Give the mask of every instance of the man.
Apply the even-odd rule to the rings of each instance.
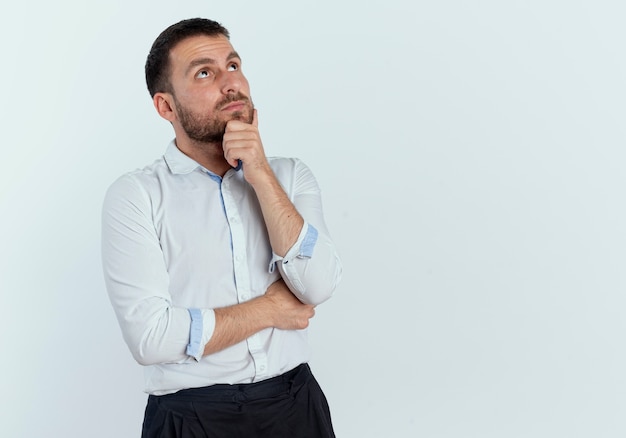
[[[142,437],[334,437],[327,402],[308,366],[309,352],[306,330],[315,307],[330,297],[341,276],[341,265],[323,220],[319,189],[309,169],[298,159],[266,158],[258,129],[258,114],[251,101],[249,85],[241,69],[241,59],[230,43],[228,31],[215,21],[191,18],[170,26],[155,40],[146,63],[146,81],[158,114],[173,125],[175,136],[162,158],[143,169],[122,176],[108,189],[103,208],[103,263],[107,289],[125,340],[136,360],[145,367],[145,383],[148,396]]]

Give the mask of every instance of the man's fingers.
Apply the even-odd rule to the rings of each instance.
[[[240,120],[231,120],[227,122],[223,138],[222,145],[224,152],[224,156],[229,164],[234,168],[240,170],[239,162],[243,163],[245,179],[252,185],[266,174],[272,173],[264,154],[263,147],[259,134],[258,125],[258,112],[253,107],[251,123],[246,123]]]
[[[233,120],[229,120],[226,124],[225,132],[229,132],[243,130],[247,129],[251,125],[258,128],[258,113],[256,109],[253,109],[253,118],[251,124],[246,123],[242,121],[234,119]]]

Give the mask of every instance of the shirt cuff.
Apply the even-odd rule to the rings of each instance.
[[[190,326],[189,341],[186,350],[187,355],[194,358],[196,361],[200,361],[203,355],[205,346],[214,331],[215,325],[215,316],[213,310],[203,310],[192,308],[188,309],[191,320]]]
[[[284,257],[279,256],[274,253],[269,265],[269,272],[273,274],[276,262],[281,261],[284,265],[296,258],[311,258],[318,239],[318,232],[315,227],[305,222],[299,235],[297,240]]]

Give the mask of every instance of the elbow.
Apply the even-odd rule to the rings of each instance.
[[[133,339],[127,339],[127,345],[135,361],[142,366],[147,366],[168,363],[180,363],[187,360],[188,356],[181,352],[179,353],[174,351],[166,345],[166,338],[162,336],[156,336],[154,332],[149,331],[142,336],[138,336]]]
[[[332,291],[326,293],[322,293],[306,294],[299,297],[300,301],[306,304],[317,306],[323,303],[332,297]]]
[[[342,273],[342,267],[338,260],[335,266],[327,271],[328,275],[318,277],[309,282],[304,293],[297,296],[303,303],[316,306],[321,304],[328,300],[332,297],[335,290],[340,281]]]
[[[165,362],[159,353],[158,347],[152,345],[148,342],[143,341],[139,340],[134,342],[127,342],[130,351],[134,359],[139,365],[146,366],[154,365]]]
[[[151,358],[134,352],[133,357],[138,364],[143,366],[147,366],[154,365],[158,363]]]
[[[141,352],[133,352],[133,357],[138,364],[144,366],[156,365],[157,364],[162,363],[162,361],[158,360],[155,355],[151,354],[145,354]]]
[[[177,309],[163,305],[132,309],[119,317],[120,323],[126,344],[135,361],[142,366],[147,366],[168,363],[181,363],[190,359],[186,354],[186,348],[189,342],[189,322],[187,309]]]
[[[127,315],[122,316],[118,314],[118,318],[122,331],[122,335],[127,347],[133,358],[137,363],[143,366],[153,365],[158,363],[157,357],[157,348],[151,340],[155,337],[150,335],[153,329],[141,323]]]

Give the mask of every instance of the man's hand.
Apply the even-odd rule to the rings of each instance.
[[[243,164],[244,177],[253,186],[257,183],[262,182],[273,175],[272,171],[267,161],[258,129],[258,113],[254,108],[252,125],[238,120],[231,120],[227,123],[223,139],[223,144],[224,156],[228,163],[233,167],[237,167],[239,159]]]
[[[308,327],[309,321],[315,314],[314,306],[301,303],[287,287],[282,278],[269,286],[264,297],[270,302],[272,311],[272,325],[277,328],[287,330],[298,330]]]

